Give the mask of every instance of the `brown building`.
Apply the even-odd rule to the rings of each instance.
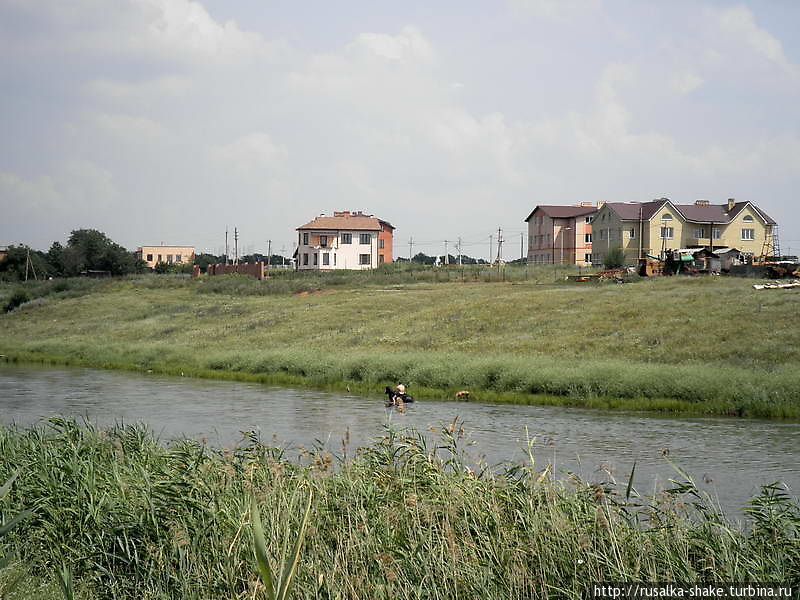
[[[574,206],[538,205],[525,220],[528,224],[528,262],[538,264],[567,264],[589,266],[593,261],[592,222],[599,209],[590,202],[586,202]]]

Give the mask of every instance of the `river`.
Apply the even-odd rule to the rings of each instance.
[[[538,469],[551,462],[557,472],[573,471],[589,481],[610,481],[612,477],[624,485],[636,461],[635,487],[643,494],[663,488],[676,473],[664,455],[692,475],[700,486],[713,494],[727,513],[737,514],[763,483],[784,482],[796,499],[800,490],[800,424],[727,418],[664,417],[632,413],[567,408],[484,404],[476,402],[416,402],[404,414],[384,407],[384,397],[367,398],[345,394],[268,387],[260,385],[75,368],[54,368],[0,364],[0,423],[28,426],[53,415],[84,417],[98,424],[146,422],[164,442],[186,436],[217,446],[231,446],[241,440],[241,431],[259,430],[263,442],[296,449],[321,443],[333,453],[341,453],[342,439],[349,435],[349,451],[381,435],[385,424],[428,431],[459,419],[466,431],[467,451],[475,462],[485,460],[489,465],[526,460],[526,439],[534,439]]]

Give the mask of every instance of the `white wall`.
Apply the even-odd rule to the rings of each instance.
[[[298,232],[298,270],[362,270],[377,268],[378,264],[378,231],[369,232],[359,231],[326,231],[322,230]],[[328,235],[328,248],[321,248],[311,245],[313,238],[320,235]],[[370,254],[370,265],[360,265],[360,254]],[[352,244],[342,244],[342,235],[346,233],[352,234]],[[360,237],[362,233],[370,235],[370,244],[360,244]],[[309,244],[303,244],[303,233],[309,233]],[[323,265],[323,254],[329,254],[329,265]],[[304,265],[303,254],[309,254],[308,265]],[[314,264],[314,254],[317,254],[317,264]]]

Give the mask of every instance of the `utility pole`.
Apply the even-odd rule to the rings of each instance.
[[[444,240],[445,249],[444,264],[447,265],[449,264],[448,245],[448,241]]]
[[[502,233],[502,229],[498,227],[497,246],[497,253],[496,262],[499,268],[502,255],[502,246],[503,242]]]
[[[520,246],[521,252],[520,259],[522,260],[524,257],[524,234],[522,231],[520,234]]]
[[[234,231],[235,253],[234,261],[234,265],[238,265],[238,228],[235,228]]]
[[[271,240],[272,239],[268,240],[268,253],[267,264],[267,268],[269,268],[271,264]]]
[[[229,264],[229,251],[228,236],[229,234],[228,229],[226,226],[225,237],[225,265]]]
[[[489,234],[489,247],[490,245],[488,259],[489,264],[491,264],[493,255],[493,235]]]
[[[413,259],[413,237],[412,235],[409,239],[409,261],[411,262]]]
[[[285,249],[287,248],[283,244],[281,250],[282,266],[286,267],[285,266],[286,262],[285,264],[286,259],[285,254]]]
[[[462,258],[461,241],[461,237],[459,237],[458,240],[457,244],[458,256],[458,262],[459,266],[462,266]]]

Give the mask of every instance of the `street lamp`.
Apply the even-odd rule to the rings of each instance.
[[[564,264],[563,260],[564,256],[564,232],[569,231],[571,231],[572,227],[565,227],[561,229],[561,257],[560,264],[562,265]]]

